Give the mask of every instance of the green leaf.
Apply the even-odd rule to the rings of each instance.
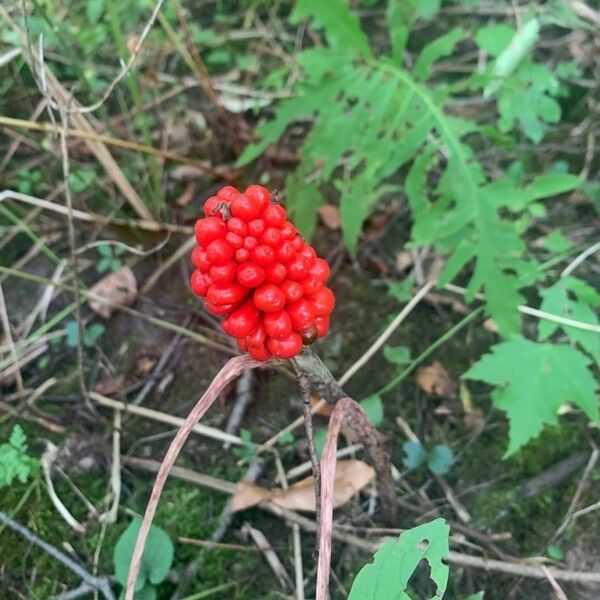
[[[315,429],[314,435],[314,439],[316,452],[318,457],[321,458],[322,453],[326,440],[327,434],[327,430],[322,427]]]
[[[349,596],[349,600],[411,600],[408,590],[409,580],[422,559],[429,563],[431,578],[437,587],[434,599],[441,599],[447,587],[449,568],[443,561],[449,550],[449,527],[443,519],[436,520],[403,532],[397,541],[390,540],[375,553],[373,562],[364,566],[355,578]]]
[[[148,582],[156,585],[165,580],[172,564],[174,552],[173,544],[167,533],[160,527],[152,525],[149,532],[141,561],[140,569],[135,588],[136,592],[141,591]],[[125,586],[133,552],[142,521],[141,517],[135,517],[121,535],[115,546],[113,557],[113,562],[117,579],[121,585]]]
[[[536,177],[525,189],[532,201],[542,198],[546,198],[571,191],[580,187],[581,181],[578,176],[569,174],[551,173],[547,173]]]
[[[548,251],[557,253],[561,253],[567,251],[571,246],[571,242],[558,230],[554,230],[543,239],[543,245]]]
[[[439,59],[451,55],[457,43],[461,41],[465,36],[465,30],[460,27],[456,27],[428,44],[424,47],[417,58],[412,71],[415,78],[420,79],[427,79],[430,74],[430,67]]]
[[[413,297],[414,276],[410,275],[400,282],[392,281],[387,282],[388,288],[388,294],[399,302],[403,304],[409,301]]]
[[[397,64],[401,64],[405,49],[412,25],[416,19],[416,10],[417,0],[392,0],[388,2],[386,14],[390,40],[392,48],[392,57]]]
[[[411,359],[410,354],[410,349],[405,346],[399,346],[395,347],[389,346],[384,346],[383,353],[384,356],[390,363],[398,365],[404,365],[409,363]]]
[[[74,320],[69,320],[65,325],[65,330],[67,335],[66,340],[67,346],[72,348],[77,347],[79,339],[79,328],[78,323]]]
[[[493,346],[490,353],[483,356],[463,377],[469,379],[480,380],[496,386],[492,394],[493,405],[506,412],[510,422],[509,443],[505,456],[510,456],[530,440],[538,436],[544,425],[554,425],[558,423],[557,412],[560,406],[567,401],[579,406],[591,420],[598,422],[598,409],[595,397],[596,382],[588,369],[589,359],[575,348],[565,345],[533,342],[525,339],[518,339]]]
[[[366,414],[367,418],[371,422],[373,426],[378,427],[383,421],[384,414],[383,411],[383,404],[381,398],[376,395],[372,395],[361,401],[360,405]]]
[[[83,335],[83,342],[84,346],[90,348],[94,346],[98,339],[102,336],[105,331],[105,327],[99,323],[94,323],[89,327],[85,328]]]
[[[550,545],[548,548],[546,553],[548,557],[552,558],[554,560],[563,561],[565,556],[563,551],[559,546],[555,545]]]
[[[440,475],[447,473],[454,462],[454,454],[451,448],[445,444],[436,444],[429,452],[427,456],[427,464],[429,469],[434,473]]]
[[[343,0],[328,0],[324,2],[317,0],[298,0],[291,16],[292,23],[297,23],[301,20],[310,17],[314,19],[325,31],[325,35],[330,46],[337,49],[341,49],[367,57],[371,52],[367,36],[361,28],[358,18],[348,7],[347,3]]]
[[[403,444],[402,448],[405,455],[402,461],[404,466],[408,469],[412,470],[417,468],[425,462],[427,455],[423,447],[419,442],[413,441],[408,441]]]
[[[21,426],[17,423],[13,428],[9,437],[8,443],[0,444],[0,488],[9,486],[16,479],[22,483],[26,482],[30,476],[37,474],[39,470],[39,462],[28,454],[27,438]]]
[[[286,187],[287,197],[287,202],[290,214],[293,219],[295,224],[303,236],[310,240],[316,225],[317,217],[317,208],[323,204],[323,200],[317,185],[316,184],[298,180],[297,178],[293,177],[288,179]]]
[[[510,43],[515,33],[515,29],[505,24],[494,24],[479,28],[475,37],[475,41],[480,48],[492,56],[498,56]]]
[[[430,20],[434,18],[440,10],[441,4],[441,0],[418,0],[417,5],[417,15],[421,18],[425,20]]]
[[[105,5],[105,0],[88,0],[86,4],[86,16],[88,21],[91,25],[95,25],[99,21],[101,16],[104,11]]]

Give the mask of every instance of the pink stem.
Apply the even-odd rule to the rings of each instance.
[[[159,469],[137,538],[128,574],[125,600],[133,600],[135,583],[138,576],[145,544],[165,483],[174,464],[184,444],[194,427],[214,402],[225,387],[246,369],[253,369],[264,365],[267,363],[252,359],[249,355],[245,354],[230,359],[213,380],[204,394],[199,400],[178,431],[165,456]]]

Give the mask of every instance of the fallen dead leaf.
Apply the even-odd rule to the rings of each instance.
[[[94,386],[94,391],[104,396],[110,396],[115,394],[124,388],[125,380],[125,374],[121,374],[116,377],[103,379],[97,382]]]
[[[493,333],[498,333],[498,328],[496,322],[491,319],[486,319],[483,323],[483,327],[488,331],[489,331]]]
[[[191,165],[181,165],[172,169],[169,174],[170,178],[176,181],[192,181],[200,178],[205,175],[206,171],[198,167]]]
[[[333,410],[332,406],[328,404],[325,404],[312,413],[326,417],[330,416]],[[312,410],[322,399],[320,395],[310,393],[310,404]]]
[[[413,265],[413,256],[410,252],[406,251],[398,251],[395,256],[395,266],[398,271],[404,271]]]
[[[232,499],[231,508],[233,513],[254,506],[264,500],[268,500],[281,507],[296,510],[315,512],[314,480],[313,475],[301,480],[284,490],[268,490],[255,484],[242,481],[238,483]],[[373,468],[364,462],[356,460],[346,460],[337,462],[335,474],[333,500],[333,507],[336,508],[343,505],[356,493],[362,489],[373,479],[375,472]]]
[[[332,205],[325,205],[318,208],[318,213],[321,220],[326,227],[332,230],[337,230],[341,228],[341,220],[339,210],[338,208]]]
[[[137,282],[132,270],[126,266],[121,268],[118,272],[111,273],[96,283],[90,290],[91,293],[105,298],[108,302],[94,298],[88,299],[88,304],[92,310],[105,319],[109,319],[115,309],[110,303],[120,304],[125,306],[129,306],[134,303],[137,296]]]
[[[419,368],[416,374],[416,381],[419,387],[429,394],[441,397],[447,397],[452,398],[456,397],[456,390],[457,386],[441,363],[438,360],[431,364],[431,365]]]

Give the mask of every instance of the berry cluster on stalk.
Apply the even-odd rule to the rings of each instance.
[[[291,358],[300,352],[303,344],[309,344],[329,331],[329,316],[335,304],[334,294],[325,284],[330,274],[329,266],[299,234],[295,227],[287,218],[286,210],[272,199],[270,192],[262,186],[252,184],[242,194],[232,186],[225,186],[214,196],[207,199],[204,205],[204,216],[195,223],[196,246],[192,252],[191,259],[195,269],[191,276],[191,286],[194,293],[204,298],[206,309],[214,315],[223,316],[222,327],[226,333],[236,338],[239,348],[259,360],[267,360],[272,356],[279,358]]]

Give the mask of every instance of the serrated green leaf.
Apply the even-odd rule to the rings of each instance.
[[[402,460],[404,466],[408,469],[415,469],[425,462],[427,455],[423,447],[419,442],[413,441],[408,441],[403,444],[402,449],[405,455]]]
[[[310,240],[316,225],[317,215],[317,208],[323,204],[323,200],[320,192],[316,184],[298,180],[292,177],[287,180],[286,188],[288,209],[293,219],[295,224],[303,236]]]
[[[596,383],[588,368],[589,358],[571,346],[534,342],[524,339],[517,339],[493,346],[490,353],[483,356],[463,377],[469,379],[479,380],[496,386],[492,394],[493,405],[506,412],[510,422],[509,443],[505,456],[510,456],[530,440],[538,436],[544,425],[557,425],[557,412],[562,403],[569,402],[580,407],[591,420],[598,421],[598,409],[595,396]]]
[[[427,453],[427,464],[429,469],[434,473],[440,475],[447,473],[454,462],[454,454],[451,448],[445,444],[437,444]]]
[[[383,411],[383,404],[381,398],[376,395],[368,397],[360,402],[360,404],[368,419],[372,424],[373,426],[378,427],[383,421],[384,414]]]
[[[581,181],[578,176],[569,174],[553,173],[547,173],[536,177],[525,189],[532,201],[568,192],[580,187]]]
[[[22,483],[25,483],[29,477],[35,475],[39,470],[39,462],[34,458],[27,454],[28,448],[26,435],[20,425],[16,424],[13,428],[9,437],[8,443],[0,444],[0,488],[11,485],[16,479]]]
[[[464,28],[456,27],[424,46],[419,55],[412,70],[413,76],[418,79],[426,79],[430,74],[430,69],[433,64],[441,58],[451,55],[457,43],[461,41],[465,36]]]
[[[412,26],[416,18],[416,12],[417,0],[389,0],[386,12],[387,23],[389,31],[390,42],[392,47],[392,57],[397,64],[401,64],[409,34]]]
[[[166,532],[160,527],[152,525],[149,532],[142,557],[139,573],[135,588],[136,592],[141,591],[148,582],[155,585],[161,583],[166,577],[173,561],[174,549],[173,543]],[[116,578],[122,586],[126,585],[127,577],[133,552],[142,521],[141,517],[135,517],[121,535],[115,546],[113,560]]]
[[[543,239],[543,245],[547,250],[551,252],[560,253],[564,252],[570,248],[572,244],[559,230],[554,230]]]
[[[408,595],[408,583],[421,560],[426,560],[430,568],[430,576],[437,587],[436,593],[432,600],[442,598],[447,586],[449,569],[443,560],[449,551],[449,527],[443,519],[436,519],[435,521],[413,528],[402,533],[397,541],[389,541],[375,553],[373,562],[364,566],[355,578],[349,596],[349,600],[410,600],[412,596]]]
[[[501,52],[507,48],[516,33],[515,29],[505,24],[493,24],[482,27],[478,29],[475,38],[476,44],[484,51],[493,56],[498,56]]]

